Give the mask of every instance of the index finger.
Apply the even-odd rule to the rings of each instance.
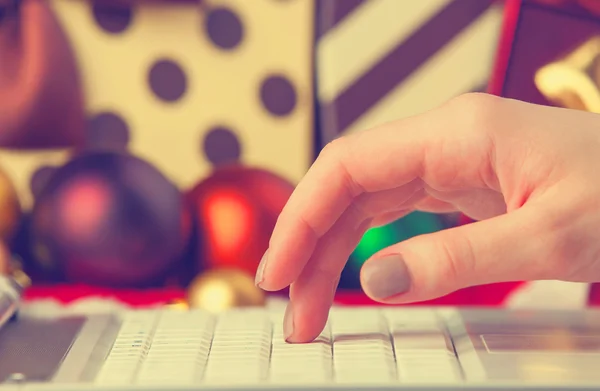
[[[481,165],[489,165],[489,151],[484,147],[486,138],[483,131],[475,133],[473,117],[479,106],[498,102],[499,98],[469,97],[465,99],[458,99],[455,104],[449,104],[421,115],[389,123],[367,131],[340,138],[328,145],[321,153],[291,196],[279,217],[271,238],[268,251],[263,262],[259,285],[265,290],[281,290],[296,280],[309,260],[320,238],[331,229],[357,196],[364,193],[381,191],[401,186],[421,177],[430,187],[459,186],[485,186],[481,176]]]

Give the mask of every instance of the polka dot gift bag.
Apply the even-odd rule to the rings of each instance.
[[[20,127],[30,133],[46,123],[48,132],[38,131],[37,143],[49,143],[45,137],[58,142],[61,134],[70,135],[69,143],[79,134],[73,129],[82,128],[84,145],[102,148],[125,145],[128,152],[149,162],[182,189],[191,189],[210,175],[217,166],[232,163],[264,169],[293,183],[302,178],[315,156],[313,86],[315,1],[173,0],[0,0],[4,20],[0,28],[0,88],[6,96],[15,96],[7,86],[27,94],[29,104],[18,110],[11,109],[8,118],[0,120],[6,138],[6,122],[21,123]],[[72,148],[54,148],[34,151],[0,151],[0,166],[11,166],[10,174],[24,203],[29,205],[35,200],[29,183],[41,167],[63,165],[71,155]],[[35,91],[26,91],[12,75],[20,68],[21,81],[30,80]],[[33,53],[37,55],[37,68],[27,61]],[[7,50],[18,52],[6,63]],[[30,67],[18,68],[27,62]]]
[[[93,144],[119,142],[126,138],[129,152],[150,162],[182,189],[191,189],[210,175],[217,166],[232,163],[264,169],[295,184],[302,178],[314,158],[313,56],[314,1],[179,0],[48,0],[66,33],[75,53],[82,82],[88,126],[86,131]]]

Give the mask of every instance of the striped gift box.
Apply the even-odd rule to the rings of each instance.
[[[502,2],[490,0],[438,0],[416,1],[392,0],[319,0],[317,4],[317,35],[316,39],[317,93],[319,104],[319,131],[323,145],[342,134],[426,111],[453,97],[465,92],[485,90],[492,67],[502,20]]]
[[[503,2],[489,0],[437,0],[417,1],[395,0],[316,0],[316,91],[318,103],[317,137],[320,147],[342,134],[372,127],[379,124],[428,110],[461,93],[485,90],[491,72],[503,17]],[[366,235],[352,256],[341,283],[345,287],[358,287],[358,270],[366,258],[379,249],[394,242],[427,232],[434,232],[447,224],[435,215],[422,214],[406,218],[382,229],[391,231],[385,241],[383,233],[373,231]],[[369,247],[368,254],[361,254],[373,236],[380,244]]]

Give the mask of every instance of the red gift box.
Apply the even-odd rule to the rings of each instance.
[[[503,26],[494,69],[487,92],[501,96],[539,104],[552,105],[557,104],[546,97],[536,85],[535,79],[537,71],[546,65],[562,60],[591,39],[600,35],[600,3],[596,0],[589,1],[579,0],[506,0]]]

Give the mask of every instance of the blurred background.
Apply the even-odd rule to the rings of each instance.
[[[227,279],[242,287],[250,284],[281,208],[322,147],[336,137],[431,109],[454,96],[468,92],[487,92],[533,102],[600,112],[597,57],[600,50],[600,0],[421,0],[2,0],[0,4],[0,232],[5,271],[12,256],[37,285],[70,284],[116,289],[189,288],[197,281]],[[379,249],[414,236],[471,222],[464,216],[415,213],[391,224],[368,232],[350,257],[339,286],[343,292],[359,290],[358,273],[363,262]],[[499,304],[524,283],[515,282],[467,289],[440,302]],[[552,292],[587,300],[590,294],[587,285],[547,285]]]

